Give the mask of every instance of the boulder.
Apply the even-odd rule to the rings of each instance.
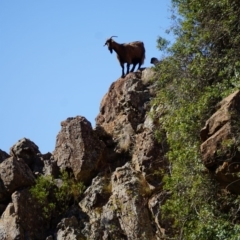
[[[28,166],[22,159],[18,159],[14,157],[12,157],[5,159],[0,165],[0,201],[4,201],[10,197],[13,192],[19,189],[31,186],[35,183],[35,178],[32,172]]]
[[[13,202],[9,203],[0,220],[0,239],[6,240],[25,239],[30,239],[41,240],[46,238],[46,230],[49,226],[48,222],[44,218],[42,214],[42,210],[39,208],[38,203],[36,203],[27,189],[23,189],[25,190],[15,191],[12,195],[12,201]]]
[[[76,179],[77,179],[86,183],[90,181],[97,171],[98,167],[102,160],[105,147],[105,144],[98,137],[93,130],[90,122],[86,118],[79,116],[73,118],[69,118],[61,123],[62,128],[57,137],[56,145],[55,149],[53,153],[54,160],[56,160],[59,167],[63,170],[72,171]]]
[[[10,148],[10,155],[14,157],[23,159],[33,172],[37,174],[40,173],[42,173],[44,165],[43,161],[42,160],[42,156],[47,155],[48,157],[48,154],[46,154],[42,155],[37,145],[29,139],[25,138],[24,138],[22,139],[21,139],[14,145]]]
[[[139,79],[135,73],[130,73],[124,78],[119,79],[111,85],[109,90],[102,100],[100,108],[100,112],[96,119],[96,125],[102,127],[107,134],[111,136],[114,141],[116,145],[116,151],[120,153],[124,152],[128,152],[132,149],[134,141],[134,136],[138,128],[139,124],[143,123],[145,119],[145,115],[148,108],[148,103],[151,97],[148,87]]]
[[[240,145],[238,130],[237,131],[240,114],[240,91],[236,91],[221,101],[218,105],[218,109],[207,121],[204,127],[201,131],[200,135],[203,142],[201,145],[202,160],[204,164],[215,176],[222,186],[235,193],[240,193],[240,180],[239,176],[240,168],[240,153],[239,149]]]

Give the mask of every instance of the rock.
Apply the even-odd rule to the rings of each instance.
[[[7,240],[24,239],[23,230],[19,224],[18,223],[18,217],[15,211],[13,203],[10,203],[7,207],[0,220],[0,239],[3,240]]]
[[[86,118],[79,116],[67,119],[61,123],[61,129],[57,137],[54,153],[41,154],[36,144],[25,138],[21,140],[11,148],[11,156],[3,155],[0,167],[0,209],[3,213],[0,223],[0,239],[46,239],[50,240],[75,239],[102,239],[106,240],[113,239],[131,240],[154,239],[164,239],[164,231],[169,226],[160,219],[160,209],[162,201],[162,172],[167,170],[168,164],[164,156],[168,149],[164,136],[162,142],[158,143],[154,137],[155,127],[155,122],[147,113],[150,109],[150,102],[155,93],[155,87],[149,79],[155,75],[153,69],[142,69],[134,73],[130,73],[124,78],[119,79],[111,85],[109,90],[102,100],[99,113],[96,119],[96,126],[94,130]],[[34,179],[41,175],[52,176],[57,188],[65,183],[59,176],[59,170],[65,170],[73,177],[72,182],[83,181],[87,188],[77,206],[75,198],[65,202],[66,210],[61,208],[61,214],[57,201],[53,213],[48,215],[48,219],[44,218],[43,206],[33,199],[28,188],[34,184]],[[58,197],[53,194],[54,189],[48,197],[51,201]],[[79,189],[70,188],[76,195]]]
[[[142,78],[141,78],[144,84],[149,84],[152,79],[156,76],[156,74],[152,68],[145,68],[147,69],[143,70],[142,74]]]
[[[240,116],[240,92],[237,91],[232,94],[220,102],[218,106],[219,108],[207,121],[204,127],[201,131],[201,138],[203,142],[201,145],[202,160],[205,166],[214,173],[215,176],[220,183],[229,190],[235,193],[240,193],[240,179],[237,174],[240,170],[240,157],[238,138],[237,127],[237,123]]]
[[[84,117],[78,116],[74,118],[69,118],[61,123],[62,128],[58,135],[55,149],[53,153],[54,158],[57,162],[57,164],[61,169],[66,170],[71,170],[76,178],[77,179],[84,182],[89,182],[92,178],[97,170],[100,163],[103,158],[104,148],[105,150],[105,144],[95,135],[90,123]]]
[[[152,186],[156,187],[160,187],[162,184],[162,180],[164,169],[166,169],[169,164],[164,156],[168,149],[166,141],[164,141],[161,143],[157,142],[153,134],[153,130],[145,128],[142,133],[136,135],[135,140],[135,145],[133,150],[132,161],[135,170],[142,172],[145,178]]]
[[[59,224],[57,226],[58,232],[57,230],[56,236],[56,240],[79,240],[83,239],[83,235],[82,235],[80,230],[78,226],[78,222],[76,218],[76,217],[73,216],[69,218],[63,218]]]
[[[101,219],[101,227],[103,231],[105,238],[103,239],[114,239],[114,236],[119,236],[121,237],[124,232],[128,239],[156,239],[154,235],[154,230],[152,227],[151,220],[147,206],[148,198],[151,194],[151,190],[148,184],[142,175],[143,174],[132,169],[129,163],[126,163],[123,167],[117,168],[112,176],[111,180],[112,186],[112,194],[107,204],[103,208]]]
[[[22,159],[18,159],[18,161],[15,157],[11,157],[7,159],[0,164],[0,180],[1,178],[0,185],[0,201],[4,201],[15,191],[21,188],[32,186],[35,182],[35,180],[34,176],[32,172],[28,166]]]
[[[0,239],[12,240],[19,239],[32,239],[41,240],[46,238],[46,233],[44,230],[47,228],[48,224],[41,214],[42,212],[37,203],[33,201],[32,197],[27,190],[20,190],[22,191],[17,191],[12,194],[12,202],[8,204],[8,205],[0,220]]]
[[[10,155],[9,155],[5,152],[0,149],[0,163],[4,161],[6,159],[10,157]]]
[[[34,173],[42,173],[44,165],[43,159],[49,156],[50,153],[42,155],[39,150],[37,145],[33,142],[30,140],[26,138],[22,138],[24,139],[19,140],[16,144],[11,147],[10,151],[10,155],[15,157],[23,159],[30,168]]]
[[[114,141],[116,145],[116,151],[119,153],[123,153],[132,149],[134,141],[134,136],[137,131],[139,124],[144,122],[147,106],[144,104],[149,101],[151,97],[148,89],[141,80],[137,78],[135,74],[128,74],[124,79],[122,78],[119,79],[111,85],[109,90],[102,100],[100,108],[100,112],[96,119],[96,125],[101,126],[106,133],[111,136]]]
[[[22,138],[24,139],[19,140],[15,145],[10,148],[10,155],[15,157],[24,159],[24,160],[30,167],[32,166],[37,155],[40,152],[37,145],[30,140],[26,138]]]

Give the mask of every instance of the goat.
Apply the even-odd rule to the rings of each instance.
[[[133,66],[130,72],[133,72],[137,64],[139,64],[138,68],[139,70],[141,66],[144,62],[145,56],[145,52],[144,43],[140,41],[137,41],[129,43],[120,44],[114,41],[112,38],[118,36],[113,36],[106,40],[106,41],[104,45],[105,47],[107,45],[110,52],[111,53],[112,53],[114,49],[115,53],[116,51],[117,57],[122,68],[122,78],[125,76],[124,71],[124,63],[127,63],[127,75],[129,72],[129,68],[132,63],[134,65]]]

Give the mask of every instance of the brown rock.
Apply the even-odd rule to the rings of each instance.
[[[5,211],[1,217],[0,222],[0,239],[3,240],[11,240],[20,239],[20,240],[24,239],[23,229],[21,227],[18,222],[18,217],[15,211],[13,203],[10,203],[7,207]]]
[[[30,169],[22,159],[18,159],[18,161],[15,157],[11,157],[3,161],[0,165],[0,176],[1,182],[4,186],[0,188],[2,189],[4,188],[4,192],[3,193],[2,191],[0,195],[3,201],[6,197],[8,197],[16,190],[21,188],[28,187],[33,185],[35,181],[35,179],[31,170]]]
[[[41,240],[46,238],[46,230],[48,226],[48,222],[44,219],[42,215],[42,211],[39,207],[37,203],[33,200],[28,190],[20,190],[22,191],[17,191],[12,194],[12,203],[10,203],[3,214],[0,221],[0,239],[12,240],[19,239],[30,239]]]
[[[26,138],[24,138],[20,140],[10,149],[10,155],[14,157],[23,159],[30,168],[35,174],[42,173],[43,171],[44,164],[43,159],[49,156],[50,153],[45,154],[41,154],[36,144],[30,140]]]
[[[26,138],[22,138],[24,139],[19,140],[14,146],[10,148],[10,155],[15,157],[24,159],[29,166],[33,165],[34,160],[36,157],[39,152],[40,154],[40,152],[37,145],[30,140]]]
[[[119,79],[111,85],[109,90],[102,100],[100,108],[100,112],[96,119],[97,126],[101,126],[107,134],[111,135],[113,140],[116,144],[116,151],[120,153],[128,151],[133,147],[134,135],[137,130],[139,124],[144,122],[147,107],[146,103],[150,100],[150,95],[148,87],[138,78],[136,74],[128,74],[124,79],[122,78]]]
[[[9,154],[8,154],[0,149],[0,163],[6,159],[10,157]]]
[[[55,149],[53,153],[54,158],[57,162],[57,165],[62,169],[68,170],[70,169],[78,180],[86,182],[90,181],[94,175],[103,156],[105,145],[94,133],[91,126],[90,122],[83,117],[79,116],[73,118],[69,118],[61,123],[62,128],[58,135]]]
[[[226,98],[221,101],[218,106],[220,107],[218,111],[212,115],[208,121],[206,122],[205,126],[201,131],[201,139],[204,141],[201,146],[201,150],[202,158],[203,162],[206,167],[214,172],[215,176],[222,186],[227,187],[227,189],[236,193],[240,193],[240,179],[237,174],[240,170],[240,160],[239,143],[237,139],[239,139],[238,134],[236,130],[238,120],[240,116],[240,110],[239,112],[240,102],[240,92],[238,90]]]

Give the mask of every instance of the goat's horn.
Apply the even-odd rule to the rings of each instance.
[[[118,37],[116,36],[111,36],[110,39],[114,38],[112,37]]]

